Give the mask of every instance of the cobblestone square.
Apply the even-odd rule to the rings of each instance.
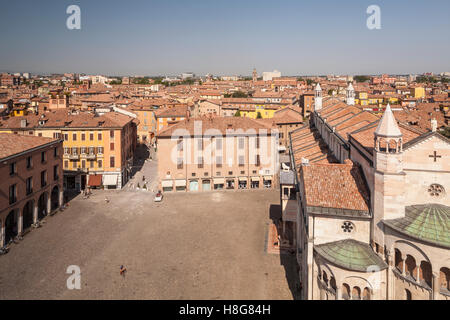
[[[21,242],[12,246],[8,254],[0,257],[0,299],[293,299],[293,294],[288,283],[294,283],[295,272],[294,257],[288,254],[266,254],[266,245],[268,229],[271,222],[270,207],[279,203],[279,191],[273,190],[166,194],[162,203],[154,203],[151,191],[97,191],[88,199],[79,196],[70,202],[69,208],[45,219],[44,226],[27,234]],[[68,290],[66,268],[74,264],[81,268],[81,290]],[[119,271],[121,264],[127,268],[126,276],[121,278]]]

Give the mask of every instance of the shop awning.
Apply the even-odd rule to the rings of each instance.
[[[247,177],[239,177],[239,181],[247,181]]]
[[[185,187],[186,185],[186,180],[176,180],[175,183],[176,187]]]
[[[223,178],[217,178],[213,179],[214,184],[225,184],[225,179]]]
[[[162,181],[162,186],[163,188],[172,187],[173,185],[173,181],[171,180],[166,180]]]
[[[103,185],[106,186],[113,186],[117,185],[118,176],[116,175],[103,175]]]
[[[92,187],[98,187],[102,185],[102,175],[100,174],[98,175],[89,175],[88,185]]]
[[[260,181],[260,178],[258,177],[251,177],[251,181],[258,182],[256,181]]]
[[[264,178],[263,179],[267,181],[272,181],[272,176],[264,176]]]

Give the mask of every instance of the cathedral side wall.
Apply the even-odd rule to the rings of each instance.
[[[407,174],[406,180],[407,186],[414,186],[408,189],[405,206],[417,204],[432,203],[437,203],[445,205],[450,205],[450,144],[438,137],[433,136],[428,139],[421,142],[405,150],[403,157],[403,164],[404,170]],[[444,189],[439,196],[431,195],[429,191],[430,187],[436,184],[442,186]]]
[[[450,172],[446,173],[438,172],[431,172],[409,171],[405,170],[406,174],[406,185],[415,187],[410,188],[406,194],[405,201],[405,206],[408,206],[418,204],[435,203],[450,206]],[[434,189],[433,184],[437,184],[445,188],[438,196],[432,195]]]
[[[326,217],[314,216],[314,243],[315,245],[347,239],[354,239],[366,243],[370,243],[370,220],[358,220],[352,217]],[[344,232],[343,225],[347,221],[351,222],[354,226],[350,233],[348,232]]]
[[[409,290],[411,293],[412,300],[430,300],[430,292],[405,280],[398,277],[394,275],[395,293],[394,298],[395,296],[395,300],[406,300],[406,290]]]

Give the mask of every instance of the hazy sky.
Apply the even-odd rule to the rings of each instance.
[[[450,0],[444,0],[320,0],[270,0],[107,0],[54,0],[2,1],[0,15],[0,70],[15,72],[50,73],[71,72],[114,75],[174,75],[187,71],[202,75],[206,74],[249,75],[254,67],[260,72],[278,69],[283,75],[413,73],[450,71]],[[370,30],[366,27],[367,7],[375,3],[381,7],[382,30]],[[81,30],[68,30],[66,8],[73,3],[81,7]]]

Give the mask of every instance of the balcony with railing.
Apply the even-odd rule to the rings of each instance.
[[[80,155],[76,153],[73,153],[68,155],[68,159],[73,160],[78,160],[80,159]]]

